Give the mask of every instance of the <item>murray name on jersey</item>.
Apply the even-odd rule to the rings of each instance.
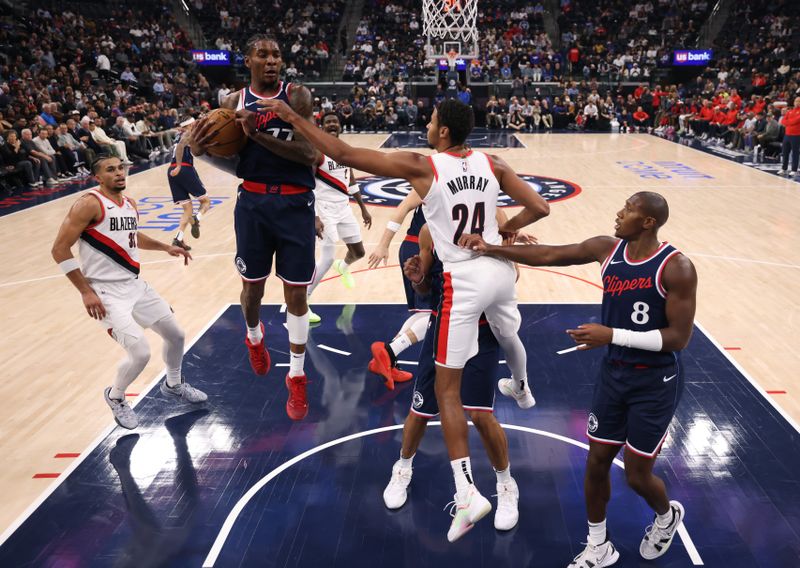
[[[485,191],[489,183],[489,179],[484,177],[473,175],[461,175],[447,182],[447,186],[450,191],[454,195],[461,191],[468,190],[473,190],[483,192]]]
[[[109,230],[114,231],[136,231],[138,225],[136,216],[127,216],[125,217],[111,217],[109,220]]]

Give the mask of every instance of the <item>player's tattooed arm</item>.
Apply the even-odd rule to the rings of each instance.
[[[617,240],[613,237],[601,236],[591,238],[579,243],[559,246],[543,245],[512,245],[508,246],[487,244],[480,235],[468,234],[461,237],[458,245],[472,250],[499,257],[530,266],[562,266],[584,264],[592,262],[603,262],[616,244]]]
[[[84,195],[70,209],[59,230],[51,250],[52,258],[59,264],[70,261],[75,262],[70,248],[78,241],[82,232],[93,223],[102,218],[102,207],[98,199],[91,195]],[[94,319],[102,320],[107,313],[99,297],[94,291],[78,266],[68,271],[66,276],[79,292],[87,312]]]
[[[291,140],[284,140],[269,133],[255,131],[255,112],[240,109],[237,113],[237,119],[243,127],[248,136],[256,142],[282,158],[305,165],[313,166],[318,162],[319,156],[316,150],[309,140],[295,127],[293,131]],[[310,91],[302,85],[292,84],[289,99],[291,108],[306,122],[316,128],[313,122],[313,103]]]

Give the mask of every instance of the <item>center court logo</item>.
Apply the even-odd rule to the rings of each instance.
[[[377,176],[363,177],[356,180],[364,202],[373,205],[396,207],[412,190],[411,184],[406,180],[399,178],[389,178]],[[524,174],[518,174],[524,180],[547,201],[551,203],[577,196],[581,191],[581,187],[572,182],[543,176]],[[499,197],[499,205],[505,207],[518,205],[515,201],[502,192]]]

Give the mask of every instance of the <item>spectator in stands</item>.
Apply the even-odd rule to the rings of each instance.
[[[522,107],[516,106],[513,112],[511,112],[508,121],[508,126],[509,128],[519,132],[525,128],[525,120],[522,115],[521,108]]]
[[[22,180],[30,186],[34,188],[43,185],[39,178],[39,168],[34,166],[33,162],[28,156],[26,152],[23,148],[15,130],[10,130],[5,133],[4,143],[0,145],[0,154],[2,154],[2,159],[7,171],[22,176]]]
[[[794,99],[792,108],[788,110],[782,118],[781,123],[785,130],[782,142],[782,166],[779,175],[787,175],[798,176],[798,164],[800,160],[800,95]],[[791,154],[791,171],[789,171],[789,162]]]
[[[49,139],[47,128],[40,128],[37,136],[32,138],[32,144],[39,153],[36,157],[44,156],[52,166],[57,179],[66,180],[71,180],[73,177],[69,170],[67,162],[63,155],[54,148]]]
[[[48,187],[58,184],[58,173],[54,158],[51,157],[43,152],[40,152],[34,143],[32,130],[26,128],[21,131],[21,148],[34,165],[40,167],[41,176]]]
[[[636,111],[632,114],[633,120],[633,124],[637,132],[647,131],[650,125],[650,115],[644,111],[642,106],[638,106]]]
[[[92,158],[89,157],[89,150],[79,141],[73,137],[69,131],[66,123],[59,124],[56,140],[59,149],[65,155],[69,155],[72,163],[72,171],[80,175],[85,177],[91,174],[86,166],[91,164]]]

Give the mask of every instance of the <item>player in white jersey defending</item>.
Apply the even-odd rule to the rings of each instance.
[[[474,487],[469,457],[467,424],[461,404],[460,385],[464,365],[478,350],[477,333],[480,314],[484,312],[495,336],[506,354],[506,359],[521,400],[529,400],[525,350],[517,334],[520,322],[515,293],[515,269],[510,262],[483,256],[459,247],[457,243],[463,233],[482,234],[486,242],[501,243],[500,232],[511,234],[549,214],[549,205],[500,158],[473,151],[464,144],[475,123],[471,107],[452,98],[442,102],[433,113],[428,128],[428,143],[438,151],[432,156],[406,151],[389,153],[353,147],[320,131],[304,120],[287,105],[279,101],[261,100],[258,104],[276,113],[324,153],[339,162],[373,174],[406,179],[423,199],[423,207],[436,252],[444,264],[444,287],[435,344],[436,374],[435,391],[440,410],[444,436],[456,484],[456,510],[448,535],[451,542],[460,537],[491,510],[490,502]],[[523,206],[523,210],[499,227],[495,217],[497,198],[501,190]]]
[[[348,288],[355,287],[355,280],[348,267],[366,255],[362,241],[360,227],[353,214],[350,204],[350,196],[354,197],[360,208],[364,225],[369,229],[372,223],[372,218],[363,201],[353,174],[352,168],[338,163],[324,155],[320,155],[315,176],[315,205],[316,213],[323,225],[323,233],[320,258],[317,260],[314,279],[308,289],[309,298],[332,265],[335,271],[341,275],[343,284]],[[333,136],[338,137],[342,129],[338,115],[331,110],[322,117],[322,129]],[[347,253],[344,259],[334,260],[336,242],[343,240],[347,248]],[[309,323],[319,323],[322,318],[309,309]]]
[[[91,166],[99,184],[98,189],[87,192],[72,206],[60,228],[52,248],[52,256],[79,292],[89,316],[99,321],[103,328],[126,350],[128,357],[119,365],[113,385],[105,389],[104,396],[119,426],[130,429],[137,428],[138,419],[125,400],[125,390],[137,377],[149,361],[150,349],[142,328],[151,328],[164,339],[163,357],[166,364],[166,379],[161,385],[161,392],[171,397],[193,403],[204,402],[208,396],[184,381],[181,370],[185,337],[169,305],[145,282],[139,278],[139,249],[164,251],[173,256],[183,256],[186,264],[191,257],[184,249],[157,241],[138,231],[138,212],[133,201],[122,194],[126,187],[126,167],[117,157],[99,156]],[[79,262],[74,258],[70,248],[79,241]]]

